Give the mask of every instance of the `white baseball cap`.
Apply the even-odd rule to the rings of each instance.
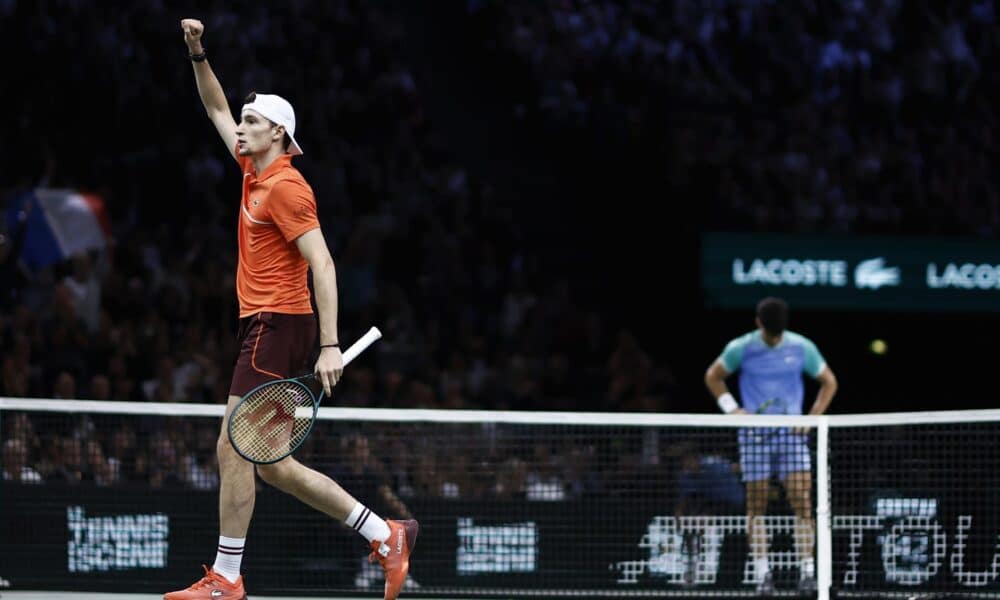
[[[241,115],[248,110],[252,110],[278,125],[283,125],[291,141],[287,151],[292,155],[302,155],[303,151],[294,138],[296,123],[294,110],[289,102],[277,95],[256,93],[255,98],[251,103],[244,104],[241,110]]]

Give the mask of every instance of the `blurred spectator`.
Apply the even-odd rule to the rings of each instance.
[[[121,483],[136,483],[138,479],[135,466],[137,447],[137,441],[134,429],[128,425],[122,425],[115,428],[111,434],[107,455],[107,461],[114,476],[115,481]]]
[[[676,516],[695,515],[742,515],[745,510],[745,492],[739,476],[739,468],[736,463],[719,455],[699,453],[691,442],[680,442],[668,449],[667,455],[676,460],[676,487],[677,501],[674,512]]]
[[[183,445],[174,443],[166,433],[158,432],[149,439],[149,458],[143,457],[142,462],[137,468],[148,473],[148,483],[153,488],[164,488],[177,489],[184,486],[184,480],[181,466],[178,459],[178,455],[183,452]]]
[[[153,402],[174,402],[181,401],[183,398],[178,395],[175,382],[175,364],[173,359],[169,356],[161,356],[157,366],[156,377],[143,382],[142,387],[146,400]]]
[[[10,231],[0,226],[0,282],[4,282],[4,286],[0,294],[0,313],[6,314],[22,300],[21,291],[30,279],[30,272],[20,259],[20,253],[24,243],[24,236],[28,219],[34,204],[29,201],[13,221],[13,226]]]
[[[4,437],[10,439],[15,439],[21,441],[25,446],[29,455],[39,449],[41,445],[33,423],[28,413],[24,412],[4,412]]]
[[[608,369],[610,376],[610,384],[608,392],[608,402],[614,407],[645,396],[649,386],[652,364],[650,357],[640,348],[637,341],[632,333],[628,331],[621,331],[618,335],[617,344],[608,361]]]
[[[745,510],[745,491],[739,477],[739,468],[736,463],[718,455],[699,453],[694,443],[682,441],[669,448],[667,455],[676,461],[676,501],[674,513],[677,518],[688,516],[736,515],[741,516]],[[702,527],[682,527],[684,552],[687,561],[684,582],[689,585],[695,582],[696,560],[701,550],[702,537],[706,533]]]
[[[86,444],[86,457],[88,470],[91,482],[98,486],[107,486],[115,484],[118,480],[120,474],[115,470],[115,465],[106,457],[101,443],[96,440],[91,439]]]
[[[35,469],[28,464],[28,448],[22,439],[11,438],[5,441],[3,447],[3,464],[2,479],[9,482],[25,484],[37,484],[42,483],[42,477]]]
[[[83,452],[83,442],[72,437],[63,437],[58,440],[59,448],[59,461],[47,476],[49,482],[59,483],[77,484],[84,481],[87,470]]]
[[[110,400],[112,394],[111,383],[108,377],[103,374],[96,374],[91,377],[89,388],[89,392],[88,399],[93,400]]]
[[[530,466],[524,480],[525,496],[527,500],[540,501],[563,501],[566,497],[565,484],[559,458],[553,455],[547,444],[539,442],[533,446],[533,455],[529,463]]]
[[[184,477],[190,487],[201,490],[210,490],[217,489],[220,481],[215,450],[218,433],[215,428],[206,426],[197,428],[196,438],[192,450],[184,455],[183,460]]]
[[[63,282],[72,298],[76,316],[82,320],[88,331],[92,333],[97,329],[99,313],[101,302],[101,286],[92,264],[90,256],[86,254],[80,254],[72,258],[72,274],[64,278]]]
[[[372,453],[368,437],[361,434],[351,434],[341,438],[340,445],[339,462],[328,475],[349,490],[352,495],[373,499],[373,510],[379,514],[393,515],[393,518],[407,519],[412,517],[406,505],[396,494],[392,487],[384,463]]]
[[[510,457],[502,463],[498,465],[496,483],[493,491],[495,496],[499,499],[524,499],[526,492],[527,468],[523,460],[514,457]]]
[[[56,376],[52,392],[53,397],[57,399],[77,399],[76,388],[76,380],[74,376],[67,371],[62,371]]]
[[[2,381],[3,395],[8,397],[21,398],[29,396],[28,373],[28,369],[26,365],[21,365],[11,357],[4,361],[2,377]]]

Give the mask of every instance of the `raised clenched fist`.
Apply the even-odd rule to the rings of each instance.
[[[204,26],[200,20],[194,19],[182,19],[181,26],[184,33],[184,37],[185,41],[192,53],[197,53],[201,51],[201,37],[204,30]]]

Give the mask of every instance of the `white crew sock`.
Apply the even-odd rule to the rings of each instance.
[[[246,538],[232,538],[220,536],[216,559],[213,567],[213,571],[223,576],[233,584],[240,578],[240,569]]]
[[[815,564],[813,558],[807,558],[801,560],[800,565],[800,577],[815,577]]]
[[[373,512],[359,502],[345,519],[344,523],[359,533],[369,542],[376,540],[383,542],[390,537],[390,530],[386,522]]]
[[[762,580],[765,574],[769,572],[769,566],[767,556],[760,558],[754,559],[755,571],[756,576],[758,581]]]

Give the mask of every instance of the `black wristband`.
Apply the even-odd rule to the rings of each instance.
[[[321,345],[319,349],[328,348],[339,348],[339,343],[334,344]]]
[[[203,47],[202,53],[196,55],[194,54],[189,54],[188,56],[191,61],[196,62],[201,62],[205,61],[207,57],[207,54]]]

